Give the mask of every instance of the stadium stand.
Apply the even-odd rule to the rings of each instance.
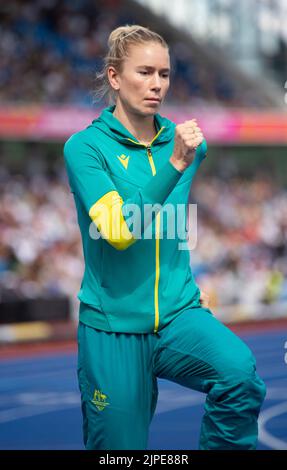
[[[0,6],[0,55],[1,59],[0,90],[1,102],[62,104],[69,103],[91,106],[93,100],[92,92],[94,72],[101,66],[101,58],[105,53],[108,34],[115,27],[121,24],[139,22],[152,28],[165,36],[170,46],[173,74],[172,82],[167,101],[172,104],[208,104],[231,106],[263,107],[275,105],[274,98],[254,80],[250,80],[230,63],[218,49],[201,46],[188,34],[176,29],[141,5],[129,0],[100,0],[93,2],[86,0],[79,0],[72,2],[59,0],[25,1],[13,0]]]

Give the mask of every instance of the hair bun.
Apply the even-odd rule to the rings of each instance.
[[[132,32],[135,28],[131,26],[127,25],[128,26],[121,26],[112,31],[108,39],[108,46],[111,47],[116,42],[122,39],[128,34]]]

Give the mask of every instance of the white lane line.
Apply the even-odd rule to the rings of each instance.
[[[69,404],[67,406],[63,405],[57,406],[39,406],[19,407],[7,410],[0,412],[0,424],[9,422],[38,415],[66,409],[77,407],[79,406],[79,403],[73,405]]]
[[[61,393],[55,392],[47,392],[45,393],[22,393],[14,396],[14,402],[18,403],[21,405],[0,411],[0,423],[4,423],[28,417],[60,410],[65,410],[69,408],[80,407],[80,398],[79,394],[72,392]]]
[[[205,402],[205,395],[190,393],[179,393],[178,391],[168,390],[160,390],[159,397],[155,413],[158,414],[167,412],[178,409],[183,408],[190,406],[195,406]]]
[[[48,392],[50,393],[23,393],[13,396],[13,401],[20,405],[12,408],[0,411],[0,424],[51,412],[77,407],[80,407],[80,394],[72,392],[60,393]],[[162,390],[160,393],[155,413],[158,414],[163,413],[182,408],[199,405],[205,401],[205,395],[185,394],[178,394],[171,390]]]
[[[262,411],[260,414],[258,422],[259,428],[259,438],[260,442],[264,444],[270,448],[276,450],[287,450],[287,442],[273,436],[267,431],[265,427],[267,422],[271,419],[287,412],[287,401],[282,403],[278,404],[267,409]],[[285,396],[286,398],[286,393]]]
[[[266,399],[273,400],[286,400],[287,394],[287,386],[286,388],[282,387],[267,387],[267,392]]]

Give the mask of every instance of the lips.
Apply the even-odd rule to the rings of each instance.
[[[147,98],[145,99],[149,101],[160,102],[160,99],[158,98]]]

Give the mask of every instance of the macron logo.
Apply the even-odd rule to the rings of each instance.
[[[129,158],[129,156],[125,156],[123,153],[122,155],[118,156],[117,157],[122,164],[125,168],[126,169],[127,169],[130,156]]]

